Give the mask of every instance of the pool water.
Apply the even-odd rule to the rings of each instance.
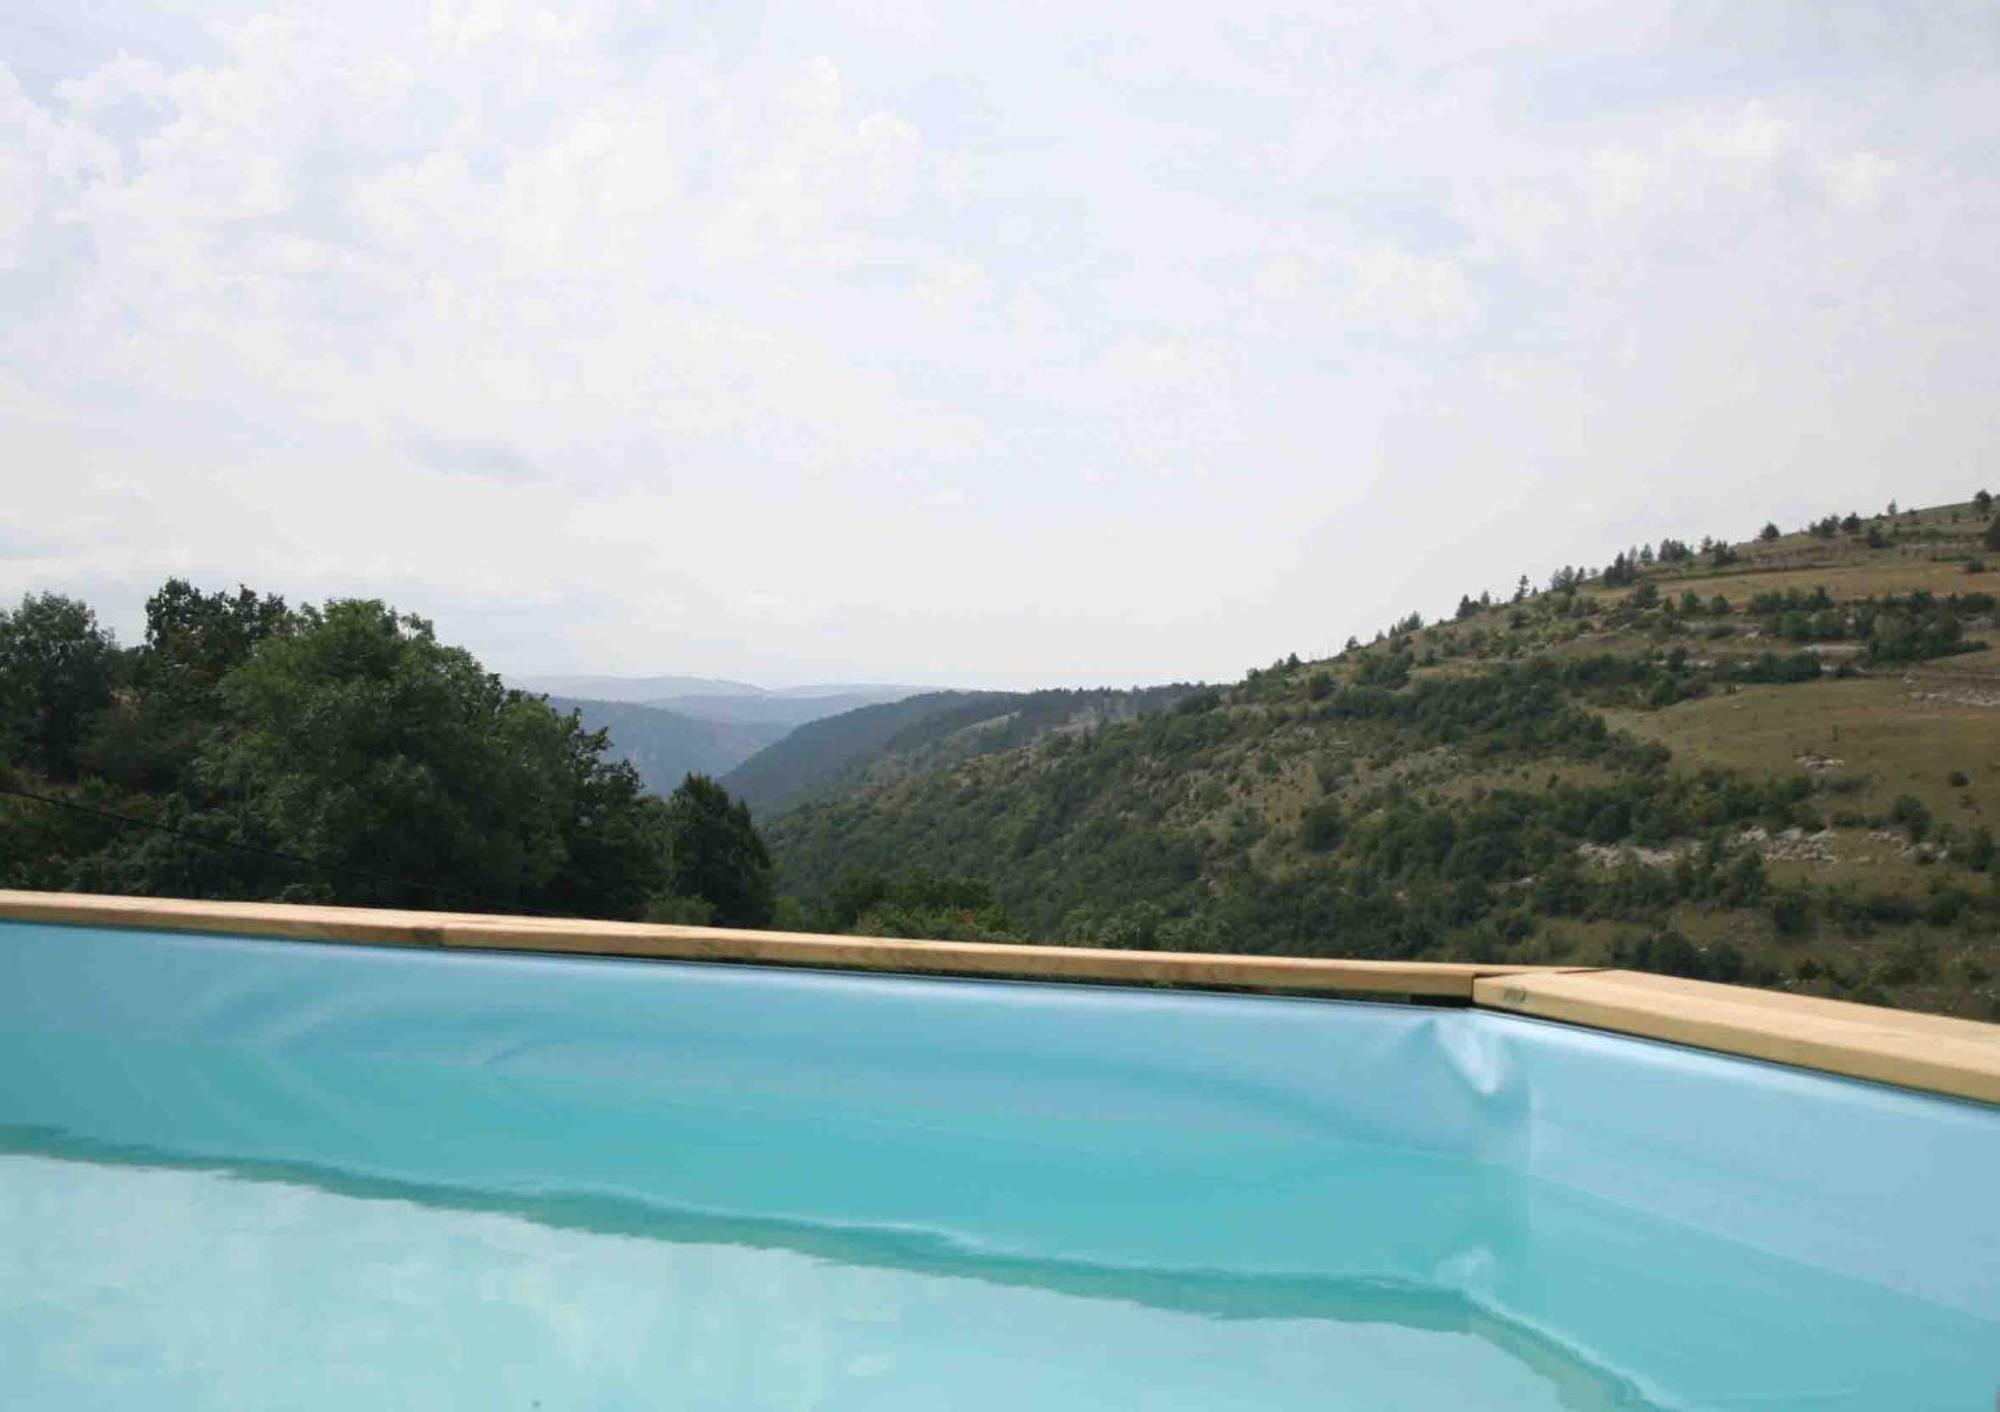
[[[456,955],[11,925],[0,936],[0,1405],[40,1408],[1260,1408],[1986,1408],[2000,1379],[2000,1116],[1995,1110],[1507,1017],[1441,1009],[574,959]]]
[[[1560,1409],[1565,1381],[1596,1396],[1580,1406],[1644,1405],[1604,1399],[1585,1372],[1495,1341],[1450,1307],[1429,1310],[1387,1292],[1143,1284],[1027,1265],[987,1269],[898,1263],[895,1242],[854,1241],[838,1254],[718,1232],[612,1232],[378,1194],[358,1197],[304,1184],[17,1154],[0,1159],[0,1236],[15,1292],[0,1307],[0,1348],[20,1407],[910,1408],[950,1406],[1202,1409],[1286,1407],[1439,1408],[1477,1387],[1484,1406]]]

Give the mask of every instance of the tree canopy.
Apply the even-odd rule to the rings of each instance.
[[[774,872],[765,844],[753,826],[747,804],[730,798],[726,790],[709,776],[691,772],[665,803],[665,826],[668,892],[677,897],[698,899],[710,906],[715,922],[727,926],[754,927],[769,925],[775,906]]]
[[[75,778],[81,749],[93,718],[109,704],[116,679],[117,651],[112,637],[100,627],[92,610],[80,601],[53,594],[28,595],[12,613],[0,611],[0,747],[11,761],[59,779]]]
[[[148,599],[144,643],[121,650],[84,603],[38,594],[0,616],[0,751],[24,792],[0,804],[0,885],[637,918],[672,898],[694,899],[725,924],[764,924],[772,915],[772,868],[746,810],[711,781],[689,781],[670,803],[647,793],[631,766],[608,756],[608,738],[535,696],[508,689],[464,650],[439,642],[430,623],[369,599],[295,607],[248,589],[206,593],[177,578]]]

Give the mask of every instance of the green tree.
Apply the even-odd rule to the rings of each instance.
[[[1892,822],[1908,829],[1912,842],[1922,842],[1930,831],[1933,820],[1930,810],[1919,800],[1910,794],[1900,794],[1892,803],[1889,815]]]
[[[536,699],[507,689],[467,652],[438,643],[429,624],[373,601],[349,600],[301,611],[295,632],[267,637],[219,682],[221,724],[205,744],[197,774],[241,841],[317,860],[325,871],[246,861],[263,873],[240,880],[243,890],[367,904],[541,910],[634,916],[665,877],[660,805],[643,797],[631,768],[602,760],[605,741]]]
[[[531,696],[525,703],[542,709],[525,711],[544,753],[538,756],[560,834],[563,862],[540,898],[541,909],[569,915],[622,918],[642,917],[666,878],[666,810],[661,800],[647,792],[634,766],[609,756],[609,731],[588,731],[576,712],[559,715]]]
[[[1782,533],[1774,522],[1767,522],[1760,531],[1759,538],[1766,542],[1776,541]]]
[[[145,675],[152,689],[210,690],[227,672],[241,664],[264,638],[296,629],[299,621],[279,596],[259,594],[240,584],[235,593],[204,593],[179,578],[169,580],[146,602]]]
[[[665,803],[665,828],[667,867],[666,890],[675,897],[697,899],[712,906],[716,923],[726,926],[757,927],[769,924],[775,905],[773,866],[763,841],[754,826],[746,803],[732,799],[724,788],[709,776],[691,772]]]
[[[2000,516],[1996,516],[1989,524],[1984,533],[1982,542],[1987,550],[2000,550]]]
[[[1779,938],[1798,939],[1810,936],[1814,929],[1815,918],[1810,894],[1800,887],[1788,887],[1777,891],[1771,896],[1770,911],[1774,928]]]
[[[1322,800],[1306,807],[1301,814],[1299,833],[1301,846],[1314,853],[1325,852],[1338,847],[1345,833],[1346,822],[1336,800]]]
[[[244,662],[263,638],[295,630],[299,621],[282,600],[241,587],[234,593],[202,593],[183,580],[173,578],[147,600],[145,644],[133,651],[129,666],[133,689],[100,717],[82,756],[85,768],[127,789],[156,793],[194,793],[189,771],[204,739],[220,723],[218,686],[225,675]]]
[[[948,906],[912,906],[890,901],[875,906],[860,915],[849,931],[858,935],[926,940],[1017,941],[1022,939],[1005,909],[993,904],[980,908]]]
[[[77,777],[79,753],[94,717],[111,704],[119,666],[117,645],[86,604],[55,594],[30,594],[12,614],[0,610],[0,758],[65,781]]]

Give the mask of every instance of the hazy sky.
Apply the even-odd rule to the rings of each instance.
[[[778,684],[830,677],[1012,685],[1232,676],[1287,652],[1320,655],[1392,618],[1663,534],[1748,536],[1764,521],[2000,490],[2000,5],[1733,1],[1675,6],[841,3],[270,5],[11,0],[0,21],[0,590],[82,593],[130,640],[146,593],[168,574],[307,597],[377,595],[424,614],[499,670],[717,673]]]

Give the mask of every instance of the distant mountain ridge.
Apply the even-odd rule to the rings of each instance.
[[[918,686],[872,683],[823,683],[784,688],[767,688],[744,682],[687,676],[529,675],[511,678],[509,684],[522,690],[568,700],[653,707],[700,720],[790,728],[814,720],[866,706],[902,699],[925,690]]]
[[[671,792],[690,771],[718,776],[766,818],[805,798],[817,798],[1030,741],[1049,730],[1139,715],[1148,691],[1175,693],[1182,688],[1039,692],[932,691],[892,684],[823,684],[771,689],[729,680],[681,676],[519,676],[511,685],[546,695],[556,709],[579,711],[587,727],[609,731],[613,753],[633,763],[650,790]]]
[[[833,682],[774,688],[734,680],[675,675],[633,676],[594,674],[529,674],[509,678],[509,684],[525,691],[578,698],[656,705],[668,700],[707,697],[733,697],[806,700],[864,695],[875,700],[895,699],[928,690],[918,685],[871,682]]]
[[[907,698],[913,691],[907,688],[882,688],[832,692],[822,695],[796,695],[772,693],[674,696],[650,700],[644,704],[696,718],[718,721],[777,726],[787,730],[842,713]]]
[[[816,798],[857,786],[865,775],[866,763],[888,749],[900,732],[966,701],[1005,697],[1007,693],[924,693],[897,701],[868,705],[802,725],[737,766],[723,781],[733,794],[745,800],[759,817],[772,815],[804,799]]]
[[[770,817],[802,803],[834,797],[992,753],[1024,746],[1056,733],[1073,733],[1166,710],[1198,688],[1178,684],[1136,689],[1058,689],[1028,692],[978,691],[931,692],[865,707],[805,724],[741,764],[723,783],[761,816]]]
[[[525,691],[552,696],[633,704],[651,704],[670,697],[752,695],[761,694],[763,689],[748,683],[688,676],[666,675],[638,677],[594,674],[553,674],[510,677],[507,684]]]
[[[691,772],[720,776],[790,731],[785,724],[704,719],[642,704],[551,696],[548,703],[559,712],[577,711],[588,728],[609,731],[612,754],[633,764],[649,790],[663,795],[673,790]]]

